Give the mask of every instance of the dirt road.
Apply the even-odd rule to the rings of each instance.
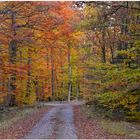
[[[52,108],[48,113],[44,114],[44,115],[41,119],[32,129],[24,138],[27,139],[48,139],[46,138],[52,139],[56,139],[54,138],[61,139],[76,139],[77,137],[76,132],[73,121],[73,108],[71,104],[64,104],[60,105],[57,105]]]

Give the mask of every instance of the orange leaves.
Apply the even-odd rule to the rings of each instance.
[[[4,50],[0,56],[0,60],[1,68],[0,73],[4,78],[4,74],[6,75],[5,86],[5,92],[14,93],[16,97],[18,103],[25,104],[35,101],[37,95],[43,98],[43,96],[47,97],[51,96],[52,86],[52,77],[54,78],[54,85],[56,92],[62,91],[62,84],[64,73],[67,75],[67,53],[68,45],[76,46],[80,36],[83,34],[79,33],[74,33],[74,27],[76,20],[77,22],[76,11],[71,7],[72,2],[10,2],[4,2],[4,4],[0,6],[0,9],[2,9],[6,6],[11,10],[11,14],[7,13],[3,17],[0,13],[0,18],[4,21],[0,22],[0,26],[4,27],[7,30],[0,31],[0,43],[0,51]],[[10,46],[11,52],[9,52],[9,45],[12,40],[16,40],[16,44],[11,44],[14,46]],[[52,76],[52,71],[53,69],[54,75]],[[13,85],[14,91],[11,90]],[[12,82],[12,75],[14,80]],[[72,53],[75,55],[74,50]],[[9,60],[15,60],[13,62]],[[9,91],[7,85],[9,85]]]
[[[25,75],[27,73],[28,65],[20,66],[18,66],[14,64],[7,64],[9,65],[4,65],[2,68],[4,73],[7,74],[17,74],[17,75],[21,73]]]

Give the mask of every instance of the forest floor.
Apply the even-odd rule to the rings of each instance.
[[[100,113],[99,115],[98,112],[94,112],[92,108],[91,107],[83,106],[75,106],[74,109],[74,120],[76,128],[78,138],[81,139],[140,139],[140,124],[136,123],[128,122],[120,120],[110,120],[112,119],[102,117]]]
[[[98,138],[102,139],[106,139],[108,138],[113,139],[133,138],[135,139],[140,138],[140,125],[135,123],[131,123],[123,121],[117,121],[104,118],[97,116],[96,112],[93,112],[90,107],[89,109],[87,106],[83,105],[83,102],[74,102],[76,101],[69,103],[65,102],[61,102],[43,103],[42,104],[40,108],[25,108],[17,110],[18,109],[12,110],[9,114],[11,115],[8,115],[0,116],[1,120],[0,121],[0,139],[15,138],[15,139],[19,138],[30,139],[70,139],[98,139]],[[9,116],[6,122],[6,119],[1,119],[6,117],[3,116]]]
[[[9,107],[4,110],[5,111],[0,112],[0,139],[17,139],[22,138],[25,134],[29,132],[30,129],[41,119],[44,114],[44,113],[48,112],[51,107],[45,106],[42,106],[38,107],[24,107],[20,108],[16,107]]]

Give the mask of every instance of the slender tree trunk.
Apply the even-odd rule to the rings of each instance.
[[[79,87],[79,81],[77,81],[76,86],[77,91],[76,92],[76,100],[78,100],[80,90]]]
[[[51,47],[51,71],[52,79],[51,77],[52,90],[52,98],[54,102],[55,98],[54,95],[55,97],[55,93],[54,89],[55,91],[54,86],[54,64],[53,51],[53,47]]]
[[[102,41],[103,41],[101,49],[102,53],[102,63],[106,63],[106,52],[105,39],[105,29],[103,29],[102,34]]]
[[[68,102],[70,102],[71,95],[72,87],[72,80],[71,82],[72,78],[71,80],[72,74],[72,70],[71,63],[71,59],[70,46],[68,46],[68,75],[69,79],[68,86]]]
[[[61,78],[63,79],[64,70],[63,65],[63,63],[62,58],[60,62],[61,68]],[[64,81],[62,79],[61,83],[62,95],[64,94]],[[60,58],[62,55],[62,49],[60,49]]]
[[[15,40],[16,33],[15,26],[16,22],[15,18],[16,14],[15,12],[11,11],[11,29],[13,33],[13,38],[9,43],[9,60],[10,64],[16,64],[17,50],[17,40]],[[16,90],[16,84],[15,86],[16,80],[16,76],[15,71],[12,71],[12,73],[9,78],[8,88],[9,90],[8,89],[7,104],[9,105],[13,105],[14,103],[14,101],[12,101],[12,96],[14,96],[13,94]]]
[[[110,46],[111,58],[111,62],[113,65],[114,61],[114,53],[112,45]]]
[[[37,102],[39,102],[39,89],[38,78],[36,77],[34,82],[35,88],[35,90]]]
[[[59,82],[57,78],[57,74],[55,70],[55,96],[59,97],[57,96],[59,96],[58,94],[58,90],[59,86],[58,88],[59,83],[57,82]]]
[[[29,66],[28,71],[28,75],[27,73],[28,77],[27,86],[27,90],[26,97],[29,97],[31,92],[31,55],[30,48],[28,48],[28,68]]]
[[[102,63],[106,63],[106,51],[105,47],[102,47]]]
[[[7,95],[6,106],[9,106],[9,102],[8,97],[10,97],[11,93],[11,79],[9,75],[8,82],[8,94]]]
[[[128,33],[128,16],[127,18],[128,15],[129,14],[125,15],[122,15],[122,16],[120,20],[121,20],[120,25],[121,30],[121,34],[122,36],[126,36]],[[118,51],[125,50],[126,50],[128,46],[128,42],[126,41],[120,40],[118,46]],[[121,55],[118,55],[117,58],[117,63],[122,63],[124,59],[125,59],[127,58]],[[127,12],[128,10],[128,3],[127,1],[125,2],[127,6]]]

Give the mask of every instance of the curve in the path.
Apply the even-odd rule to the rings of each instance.
[[[48,139],[46,138],[53,139],[77,139],[76,131],[73,122],[73,112],[72,105],[68,104],[64,105],[62,105],[56,106],[50,110],[50,111],[45,114],[44,115],[41,119],[35,126],[28,134],[28,135],[23,138],[28,139]]]

